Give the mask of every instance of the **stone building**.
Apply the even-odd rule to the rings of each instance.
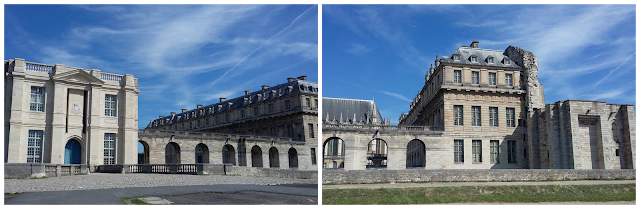
[[[22,58],[4,61],[5,71],[4,82],[5,86],[4,133],[4,163],[38,163],[99,165],[110,164],[134,164],[137,160],[138,125],[138,92],[137,79],[130,74],[122,75],[111,74],[94,69],[87,69],[65,66],[60,64],[52,65],[27,62]]]
[[[305,75],[297,78],[287,78],[287,82],[272,87],[265,85],[258,91],[245,90],[245,95],[231,99],[221,98],[219,102],[207,106],[199,105],[194,109],[190,110],[184,109],[179,113],[172,112],[169,116],[162,116],[150,122],[144,132],[153,131],[200,134],[214,134],[199,149],[195,139],[193,146],[187,142],[194,137],[186,137],[171,144],[173,148],[165,150],[165,145],[169,146],[169,141],[162,139],[164,143],[155,143],[151,145],[145,137],[141,138],[144,146],[148,146],[164,152],[155,154],[151,153],[146,154],[152,158],[146,163],[194,163],[198,162],[227,163],[242,166],[287,168],[292,167],[308,170],[316,170],[317,129],[318,105],[318,83],[307,81]],[[182,147],[179,143],[186,143],[189,151],[208,154],[203,157],[166,157]],[[295,157],[296,162],[291,164]],[[267,157],[262,161],[263,155]],[[225,138],[221,135],[230,136]]]
[[[462,46],[450,56],[444,56],[436,60],[425,76],[425,85],[411,103],[409,112],[400,116],[398,126],[365,125],[341,120],[336,123],[327,119],[323,121],[323,135],[325,140],[343,139],[345,152],[344,169],[359,170],[372,167],[395,169],[413,168],[442,169],[546,168],[561,169],[635,168],[635,119],[633,105],[608,104],[604,102],[571,100],[545,105],[543,87],[537,80],[538,67],[536,58],[531,52],[512,46],[503,51],[478,48],[479,42],[475,41],[468,47]],[[387,150],[379,155],[384,161],[380,164],[370,165],[372,143],[379,144]]]

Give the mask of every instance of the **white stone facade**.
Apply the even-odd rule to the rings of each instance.
[[[633,105],[609,104],[599,101],[568,100],[545,105],[543,87],[537,79],[538,67],[536,57],[531,52],[512,46],[503,51],[479,49],[478,42],[474,42],[468,47],[461,47],[451,55],[437,59],[425,77],[425,85],[410,105],[410,111],[400,116],[398,126],[354,123],[346,120],[323,120],[323,138],[325,142],[337,139],[344,141],[344,155],[338,157],[344,160],[344,170],[361,170],[376,167],[396,170],[408,168],[435,169],[508,169],[518,168],[531,169],[635,169],[635,118]],[[370,165],[371,153],[369,143],[375,139],[384,140],[387,149],[379,156],[384,158],[382,167]],[[337,158],[324,153],[326,158]]]
[[[137,79],[130,74],[120,75],[106,73],[93,69],[84,69],[57,64],[51,65],[27,62],[23,59],[18,58],[5,61],[5,142],[4,159],[5,163],[20,163],[35,162],[59,164],[86,164],[91,165],[116,164],[137,164],[138,120],[138,92]],[[105,144],[105,138],[114,140]]]

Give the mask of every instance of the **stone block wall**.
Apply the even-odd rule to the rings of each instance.
[[[226,174],[229,175],[252,176],[253,177],[267,177],[284,178],[307,179],[318,179],[317,171],[312,171],[292,170],[288,169],[268,168],[260,168],[237,166],[232,166],[232,168],[227,170]]]
[[[419,170],[415,169],[399,170],[393,170],[377,169],[375,170],[362,170],[358,171],[352,170],[347,171],[343,170],[323,170],[322,179],[323,184],[373,183],[390,182],[440,182],[463,181],[531,181],[564,180],[604,180],[635,179],[635,169],[629,170],[585,170],[563,169],[497,169],[493,170],[481,169],[457,169]]]

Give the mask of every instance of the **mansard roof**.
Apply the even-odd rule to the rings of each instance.
[[[167,116],[151,121],[148,127],[152,127],[169,124],[176,122],[185,121],[194,118],[196,118],[237,108],[260,102],[267,101],[277,98],[293,94],[301,93],[318,95],[318,83],[300,79],[295,80],[264,89],[259,90],[245,95],[209,105],[172,115]],[[262,96],[265,91],[264,98]]]
[[[373,118],[377,118],[377,122],[380,123],[382,122],[382,118],[378,110],[374,100],[345,99],[341,98],[334,98],[322,97],[322,114],[321,116],[323,121],[327,121],[327,116],[329,121],[334,121],[332,120],[340,121],[342,116],[342,122],[350,121],[355,123],[361,121],[367,123],[371,123],[373,120]]]
[[[504,67],[521,69],[521,67],[512,61],[510,65],[505,65],[503,60],[506,58],[511,60],[505,53],[504,51],[486,49],[476,48],[461,46],[450,56],[443,56],[440,60],[441,63],[449,63],[470,65],[483,66]],[[461,56],[459,61],[454,61],[453,56],[455,53]],[[470,57],[474,55],[478,57],[477,62],[471,62]],[[487,57],[493,57],[494,59],[493,64],[487,62]]]

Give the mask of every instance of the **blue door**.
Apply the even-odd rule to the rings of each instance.
[[[81,162],[81,147],[78,141],[71,139],[73,140],[69,140],[65,147],[65,153],[64,164],[80,164]]]

